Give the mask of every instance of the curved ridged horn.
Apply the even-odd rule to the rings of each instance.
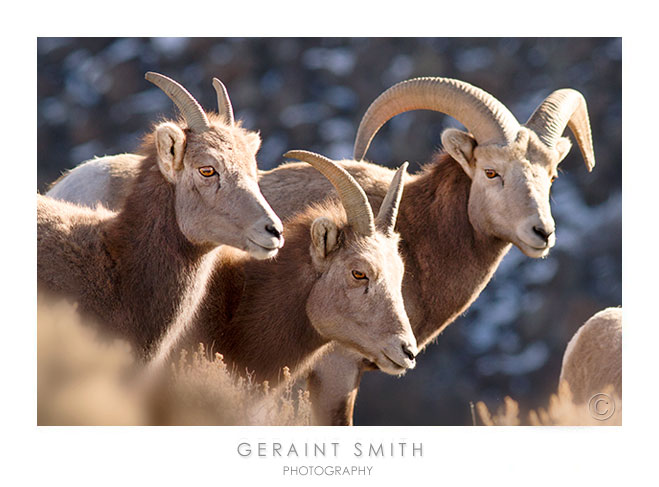
[[[537,108],[526,123],[525,126],[535,132],[543,143],[549,148],[553,148],[558,140],[562,135],[566,126],[569,126],[577,141],[589,171],[593,169],[595,161],[591,129],[587,109],[586,101],[581,93],[573,89],[559,89],[550,94]]]
[[[153,72],[146,72],[145,79],[159,87],[177,106],[191,130],[198,133],[204,132],[210,128],[210,124],[206,115],[202,107],[186,89],[174,80],[163,75]]]
[[[402,180],[408,166],[408,162],[404,162],[394,175],[391,182],[387,193],[383,201],[375,221],[376,227],[386,235],[390,235],[394,232],[399,205],[402,195],[404,185]]]
[[[226,88],[222,82],[217,78],[213,77],[212,84],[217,93],[218,111],[219,114],[224,117],[225,122],[227,125],[234,126],[234,115],[232,105]]]
[[[357,233],[367,236],[373,235],[375,231],[374,217],[366,195],[362,188],[350,174],[331,160],[321,155],[312,152],[299,150],[285,152],[284,157],[300,160],[311,165],[324,175],[336,189],[346,213],[348,223]]]
[[[434,77],[408,79],[393,86],[384,92],[370,105],[359,126],[354,148],[354,159],[362,160],[374,136],[382,125],[398,114],[411,110],[422,109],[437,111],[447,114],[461,122],[473,135],[479,144],[496,143],[507,144],[515,140],[520,125],[510,111],[500,102],[490,94],[472,85],[455,79]]]

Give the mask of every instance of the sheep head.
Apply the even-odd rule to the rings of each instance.
[[[283,244],[282,223],[265,200],[258,186],[256,156],[261,142],[258,134],[244,129],[234,121],[231,105],[225,88],[219,80],[213,79],[213,85],[217,91],[220,114],[206,114],[192,95],[174,80],[155,73],[147,73],[146,78],[164,91],[176,103],[184,119],[181,123],[163,122],[156,126],[154,136],[158,167],[164,178],[174,186],[177,223],[187,239],[194,243],[204,245],[229,245],[246,251],[258,259],[274,257]]]
[[[394,177],[379,213],[375,219],[364,191],[349,174],[334,162],[322,156],[304,151],[291,151],[284,155],[311,164],[328,178],[337,190],[346,216],[333,214],[322,207],[309,210],[326,215],[315,217],[310,228],[311,237],[310,254],[317,275],[306,305],[307,315],[315,329],[326,339],[334,340],[359,352],[385,372],[396,375],[414,367],[418,348],[403,303],[401,290],[404,268],[398,249],[399,236],[393,231],[403,187],[403,177],[408,163],[403,164]]]
[[[528,256],[536,258],[546,256],[555,243],[555,226],[549,203],[550,188],[557,175],[557,166],[569,152],[572,143],[562,135],[566,125],[570,127],[580,147],[589,172],[595,163],[590,127],[585,100],[579,92],[571,89],[557,90],[544,100],[524,126],[520,125],[508,109],[491,95],[480,89],[461,81],[445,78],[420,78],[401,82],[387,90],[372,103],[361,122],[355,144],[355,160],[362,160],[374,135],[384,123],[397,114],[416,109],[428,109],[448,114],[462,123],[468,130],[447,129],[441,134],[444,148],[461,166],[471,181],[468,212],[471,224],[478,231],[514,244]]]

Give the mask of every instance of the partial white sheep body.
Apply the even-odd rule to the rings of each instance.
[[[566,381],[570,387],[573,399],[577,403],[587,402],[595,394],[605,392],[609,386],[613,386],[613,393],[622,398],[622,308],[614,308],[605,309],[595,314],[580,327],[567,345],[563,359],[560,377],[560,382]]]
[[[46,194],[46,196],[59,200],[93,207],[100,204],[109,209],[117,211],[127,197],[130,189],[130,183],[136,178],[139,171],[139,163],[143,157],[135,154],[126,153],[110,156],[98,157],[85,162],[66,172],[56,180]]]

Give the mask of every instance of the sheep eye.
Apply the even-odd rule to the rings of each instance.
[[[488,179],[492,179],[498,176],[498,174],[495,170],[491,169],[485,169],[485,174]]]
[[[216,174],[216,173],[215,169],[211,166],[205,166],[198,169],[198,170],[201,175],[205,177],[210,177]]]
[[[353,270],[352,273],[353,278],[357,280],[362,280],[367,279],[367,277],[365,273],[359,271]]]

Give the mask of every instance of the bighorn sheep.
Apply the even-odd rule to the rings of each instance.
[[[549,192],[559,163],[568,153],[571,145],[568,139],[561,136],[567,124],[575,135],[589,171],[595,164],[590,127],[585,100],[578,91],[563,88],[550,94],[522,127],[503,104],[484,91],[465,82],[446,78],[419,78],[402,82],[385,91],[370,107],[361,122],[355,145],[355,161],[344,161],[340,164],[362,185],[374,209],[379,206],[391,179],[391,170],[362,161],[371,139],[380,127],[396,114],[415,109],[430,109],[451,115],[466,126],[469,133],[447,128],[441,136],[446,154],[436,154],[420,173],[410,177],[401,204],[397,230],[401,236],[401,249],[406,265],[403,292],[406,309],[419,344],[423,347],[467,309],[486,285],[512,243],[528,256],[536,258],[545,256],[554,244],[554,226],[549,203]],[[311,377],[315,421],[322,424],[351,424],[353,407],[362,372],[368,369],[362,359],[337,350],[318,363]],[[325,197],[330,189],[328,183],[303,164],[293,163],[262,173],[259,180],[263,192],[280,216],[285,218]],[[109,194],[105,185],[94,192],[113,204],[120,204],[115,193]],[[90,167],[77,176],[88,179],[97,169]],[[67,198],[76,197],[69,191]]]
[[[82,311],[92,315],[111,331],[129,340],[143,358],[148,357],[159,342],[181,333],[179,329],[188,323],[203,292],[214,261],[216,247],[225,244],[245,250],[258,259],[272,258],[283,244],[282,224],[265,200],[258,187],[255,154],[260,144],[260,137],[234,122],[230,103],[224,87],[217,79],[213,79],[221,109],[219,114],[206,114],[193,97],[175,81],[155,73],[147,73],[146,78],[164,91],[180,109],[184,120],[160,122],[145,138],[136,176],[120,212],[113,213],[101,207],[95,210],[37,195],[38,282],[40,291],[77,299]]]
[[[395,174],[376,218],[360,185],[344,170],[326,157],[303,151],[291,151],[287,156],[308,162],[325,176],[338,191],[341,203],[331,202],[310,207],[286,221],[287,243],[275,260],[259,261],[236,258],[229,250],[217,267],[196,321],[186,342],[191,345],[201,342],[222,355],[236,370],[253,372],[255,381],[275,381],[285,365],[294,375],[305,369],[332,340],[354,350],[384,371],[396,375],[414,367],[417,347],[404,307],[401,290],[404,268],[398,249],[399,237],[394,230],[407,162]]]
[[[563,359],[560,377],[560,382],[567,381],[575,403],[585,403],[595,394],[604,392],[607,387],[612,386],[618,398],[622,398],[622,308],[607,308],[597,313],[587,320],[577,331],[567,345]]]

